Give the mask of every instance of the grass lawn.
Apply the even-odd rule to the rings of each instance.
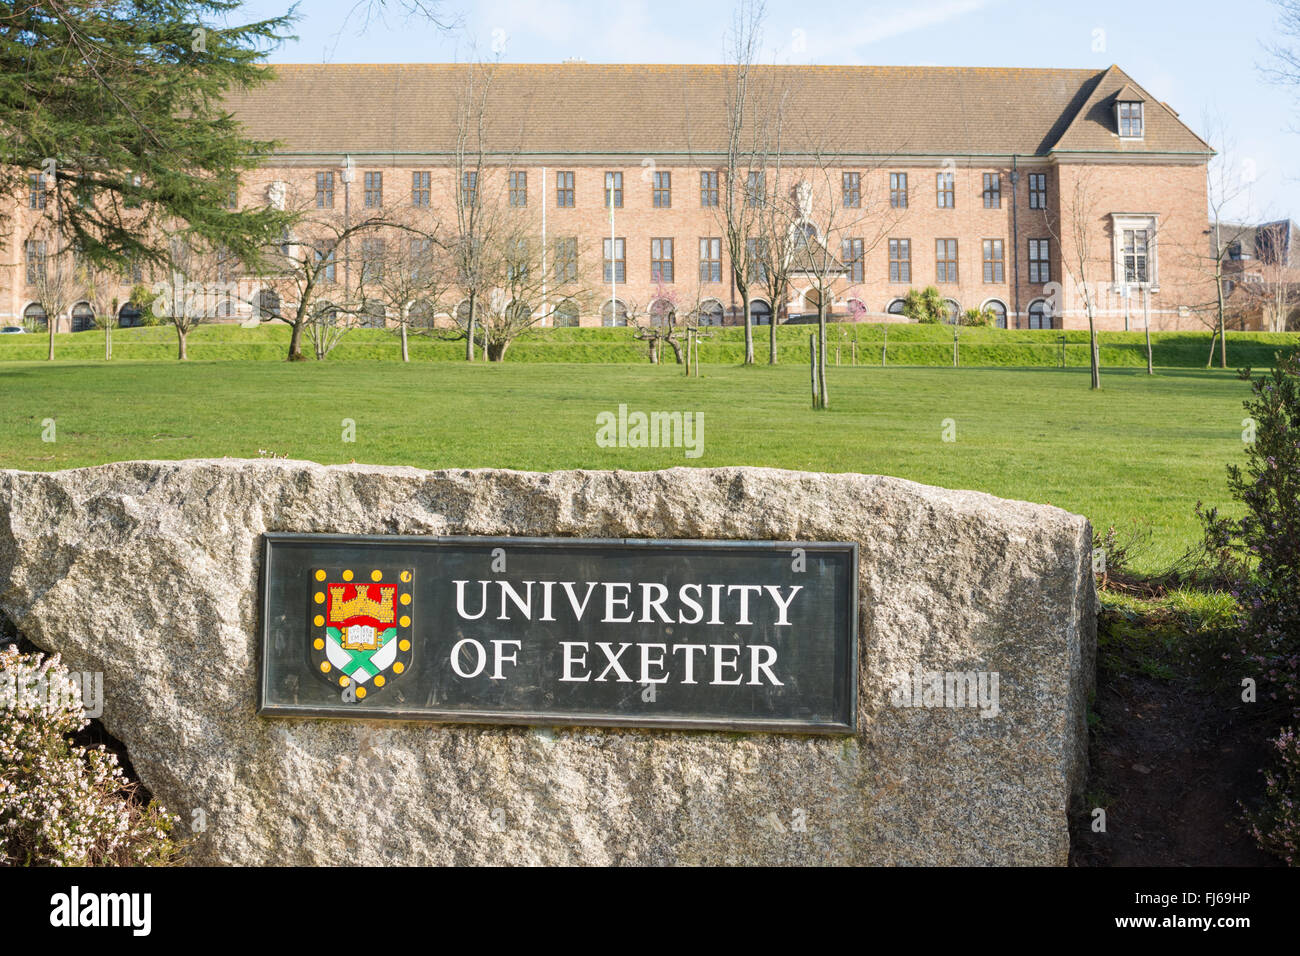
[[[1152,549],[1138,560],[1138,570],[1157,570],[1197,538],[1194,502],[1229,504],[1223,466],[1241,457],[1242,405],[1250,389],[1230,372],[1162,369],[1153,377],[1132,369],[1104,371],[1103,390],[1090,393],[1085,369],[830,368],[831,412],[810,410],[806,366],[705,366],[702,380],[684,378],[678,366],[506,363],[500,366],[334,360],[323,363],[199,361],[195,362],[0,363],[0,467],[48,470],[140,458],[257,457],[260,450],[327,463],[357,461],[425,467],[592,468],[652,469],[675,466],[757,465],[836,472],[877,473],[1056,505],[1089,516],[1096,526],[1147,522],[1154,534]],[[632,410],[704,411],[704,454],[689,460],[680,449],[601,448],[595,444],[596,416],[623,403]],[[57,420],[57,441],[41,440],[45,419]],[[356,443],[341,441],[346,417],[356,421]],[[957,441],[942,441],[943,421],[952,418]]]

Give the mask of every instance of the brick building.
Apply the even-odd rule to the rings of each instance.
[[[1207,143],[1116,66],[1103,70],[787,66],[753,70],[741,162],[728,161],[728,120],[737,85],[733,66],[562,65],[277,65],[275,81],[229,102],[251,136],[281,144],[259,175],[241,184],[236,202],[282,204],[308,214],[285,246],[314,242],[310,216],[327,213],[342,221],[379,211],[423,214],[451,229],[456,222],[458,146],[471,103],[482,103],[483,192],[493,191],[536,241],[547,278],[525,306],[549,324],[596,325],[649,314],[664,296],[707,322],[737,322],[744,313],[729,262],[723,210],[728,168],[761,174],[791,211],[788,226],[836,263],[831,275],[818,277],[794,262],[783,302],[751,283],[751,313],[759,324],[815,315],[821,288],[836,319],[899,320],[906,291],[935,284],[951,311],[989,308],[999,324],[1019,329],[1087,326],[1080,278],[1086,280],[1100,328],[1141,328],[1143,304],[1152,329],[1203,328],[1192,313],[1214,297],[1205,261]],[[34,319],[25,237],[43,211],[34,192],[17,214],[0,275],[0,325]],[[349,253],[332,279],[346,297],[360,270]],[[61,327],[83,328],[90,322],[83,303],[58,318]],[[435,308],[445,318],[465,308],[453,289]],[[261,277],[277,297],[292,296],[292,288]],[[576,282],[585,294],[566,298]]]

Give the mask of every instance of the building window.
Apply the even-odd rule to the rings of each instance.
[[[527,207],[527,171],[514,171],[509,173],[509,204],[513,207]]]
[[[601,311],[601,320],[603,327],[628,326],[628,319],[626,306],[622,301],[615,299],[606,301],[603,305]]]
[[[1003,329],[1007,328],[1007,308],[1005,304],[997,299],[991,299],[983,305],[982,309],[993,314],[994,318],[993,325],[994,327]]]
[[[943,322],[950,324],[956,324],[961,312],[961,308],[960,304],[956,299],[946,298],[943,301]]]
[[[364,205],[368,208],[377,208],[383,206],[383,173],[377,172],[365,172],[364,177]]]
[[[651,238],[651,281],[657,283],[672,283],[674,279],[674,261],[673,238]]]
[[[719,326],[723,325],[724,311],[722,304],[717,299],[709,299],[701,304],[696,317],[699,326]]]
[[[611,208],[611,202],[613,207],[620,209],[623,205],[623,174],[619,172],[605,172],[605,208]]]
[[[554,277],[557,282],[573,282],[577,280],[578,270],[577,256],[578,252],[578,242],[577,237],[563,237],[555,240],[554,251]]]
[[[431,173],[427,171],[417,171],[412,173],[412,205],[418,207],[429,207],[431,203]]]
[[[717,207],[719,203],[719,174],[715,171],[705,171],[700,174],[701,207]]]
[[[317,171],[316,176],[315,203],[317,208],[334,208],[334,171]]]
[[[408,253],[408,266],[412,281],[416,282],[420,281],[422,275],[432,275],[433,271],[430,260],[433,244],[431,239],[414,237],[409,240]]]
[[[955,173],[941,172],[936,175],[936,183],[937,207],[942,208],[955,208]]]
[[[47,194],[44,173],[37,172],[29,175],[29,209],[37,210],[46,208]]]
[[[1119,116],[1119,133],[1122,138],[1141,138],[1143,134],[1143,102],[1122,102],[1118,104]]]
[[[1034,284],[1042,284],[1051,281],[1051,276],[1049,252],[1050,248],[1048,239],[1029,239],[1028,244],[1029,266],[1029,283]]]
[[[988,283],[1001,283],[1005,281],[1004,272],[1004,245],[1002,239],[986,239],[982,241],[983,253],[983,282]]]
[[[751,324],[757,326],[766,326],[772,324],[772,310],[770,305],[763,299],[753,299],[750,303],[750,308]]]
[[[579,309],[576,303],[571,300],[566,299],[556,307],[553,322],[553,327],[579,327]]]
[[[1044,300],[1039,299],[1030,303],[1028,310],[1028,323],[1030,329],[1051,329],[1053,325]]]
[[[226,202],[226,208],[232,210],[238,209],[238,187],[237,185],[229,191]],[[80,196],[77,202],[84,207],[86,204]]]
[[[1000,209],[1000,173],[983,173],[983,204],[986,209]]]
[[[940,283],[958,283],[958,248],[956,239],[937,239],[936,244],[936,280]]]
[[[911,283],[911,275],[910,239],[889,239],[889,279],[891,283]]]
[[[898,315],[905,315],[905,301],[901,298],[895,298],[888,303],[886,310],[887,314]]]
[[[765,174],[761,171],[750,171],[747,176],[746,191],[746,205],[752,207],[762,206],[765,192]]]
[[[462,202],[465,207],[474,207],[477,202],[478,171],[467,171],[462,173],[461,186],[461,196]]]
[[[908,208],[908,178],[906,173],[890,173],[890,202],[892,208]]]
[[[383,275],[383,260],[386,240],[371,238],[361,240],[361,283],[379,281]]]
[[[530,249],[528,239],[524,238],[517,238],[510,243],[507,250],[506,263],[506,277],[508,282],[519,282],[526,281],[530,273],[529,262]]]
[[[769,248],[767,240],[763,238],[746,239],[747,283],[762,283],[767,281],[767,260]]]
[[[658,208],[671,208],[671,173],[655,171],[653,175],[653,207]]]
[[[605,238],[603,242],[604,264],[604,279],[605,283],[626,281],[625,239],[621,238]]]
[[[314,243],[314,261],[316,265],[320,281],[333,284],[336,280],[336,263],[335,244],[328,240],[322,240]]]
[[[1149,281],[1150,274],[1149,265],[1149,231],[1145,229],[1123,229],[1122,234],[1122,260],[1124,283],[1145,283]]]
[[[843,204],[845,208],[861,208],[861,177],[859,172],[844,172],[842,178]]]
[[[865,276],[864,257],[864,240],[860,238],[847,238],[842,241],[842,256],[844,265],[848,268],[850,281],[855,283],[864,281]]]
[[[45,277],[46,269],[46,245],[45,241],[29,240],[25,242],[25,254],[26,280],[28,284],[35,284]]]
[[[556,173],[556,200],[558,208],[570,208],[575,206],[575,174],[571,171],[561,171]]]
[[[700,281],[704,283],[717,283],[722,281],[721,258],[721,238],[700,238],[699,243],[700,262],[699,273]]]
[[[1047,209],[1047,196],[1046,173],[1030,173],[1028,177],[1029,183],[1029,205],[1031,209]]]

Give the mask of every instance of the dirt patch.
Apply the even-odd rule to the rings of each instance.
[[[1243,826],[1241,806],[1258,807],[1264,794],[1262,769],[1273,757],[1267,740],[1277,729],[1246,704],[1198,689],[1186,675],[1168,679],[1099,668],[1090,750],[1090,775],[1085,803],[1072,817],[1072,866],[1275,866],[1281,862],[1257,848]],[[1106,810],[1106,833],[1092,831],[1094,806]]]

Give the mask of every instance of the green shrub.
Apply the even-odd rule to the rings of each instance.
[[[0,651],[0,865],[152,865],[172,862],[179,850],[169,836],[175,819],[156,804],[144,805],[118,765],[116,756],[101,747],[87,748],[75,745],[67,738],[87,725],[78,688],[56,656],[23,655],[12,645]]]
[[[932,284],[922,290],[910,289],[904,298],[903,315],[925,324],[935,324],[943,321],[946,308],[942,293]]]
[[[961,314],[959,322],[962,326],[979,327],[988,327],[992,325],[994,320],[994,315],[990,310],[984,309],[971,308],[966,310]]]

